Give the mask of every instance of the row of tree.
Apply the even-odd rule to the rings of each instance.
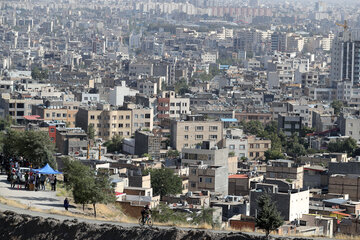
[[[47,132],[35,131],[19,131],[7,129],[7,131],[0,134],[0,143],[4,156],[9,159],[10,158],[22,156],[27,160],[35,167],[41,167],[48,163],[53,167],[55,167],[56,163],[54,158],[55,148],[54,144],[51,142]]]
[[[299,136],[295,134],[291,136],[286,136],[282,130],[278,130],[277,123],[273,121],[265,126],[261,122],[257,121],[250,121],[248,122],[241,122],[241,127],[244,131],[244,133],[254,135],[265,138],[271,140],[271,149],[265,152],[266,160],[286,158],[285,157],[284,153],[289,156],[296,158],[297,157],[316,152],[316,150],[309,148],[308,140],[305,134],[315,132],[315,130],[304,126]],[[347,153],[350,155],[355,155],[360,153],[360,149],[357,148],[356,140],[350,137],[345,139],[338,140],[335,142],[330,142],[328,146],[328,151],[333,152],[338,152]]]

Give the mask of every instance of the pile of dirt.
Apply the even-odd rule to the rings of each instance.
[[[160,240],[183,240],[187,239],[192,240],[221,240],[225,239],[236,240],[263,239],[262,237],[256,236],[252,236],[242,233],[217,233],[212,231],[200,230],[183,230],[175,228],[160,228],[155,227],[151,228],[129,227],[125,227],[109,224],[104,224],[100,225],[68,220],[62,221],[51,218],[34,217],[27,215],[22,215],[9,211],[4,212],[0,212],[0,239],[19,240],[40,240],[78,239],[107,240],[111,239],[142,240],[149,240],[153,239]]]

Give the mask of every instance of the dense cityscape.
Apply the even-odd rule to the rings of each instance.
[[[357,236],[360,232],[360,48],[360,1],[204,0],[1,0],[0,5],[0,149],[1,172],[0,179],[0,212],[4,211],[5,202],[9,200],[35,212],[39,210],[82,217],[96,217],[120,222],[133,221],[142,228],[164,225],[247,232],[257,235],[326,237],[332,238]]]

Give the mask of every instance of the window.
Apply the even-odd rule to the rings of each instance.
[[[119,115],[119,120],[123,120],[124,118],[124,116],[122,114],[120,117]]]
[[[114,115],[112,116],[113,120],[116,120],[116,115]]]
[[[92,115],[91,114],[90,119],[94,120],[92,119],[95,119],[95,117],[96,116]],[[99,116],[98,115],[98,117],[99,117]]]
[[[256,148],[260,148],[260,144],[256,144],[255,147]]]
[[[62,116],[60,115],[62,114],[58,113],[55,115],[59,118]]]
[[[184,135],[184,139],[188,139],[189,138],[188,135]]]
[[[136,119],[138,119],[138,114],[135,114],[134,117]]]
[[[264,146],[264,148],[269,148],[269,144],[267,143],[265,143]]]
[[[210,126],[209,129],[209,131],[217,131],[218,129],[218,127],[216,126]]]
[[[143,114],[141,114],[140,117],[142,119],[144,119],[145,115]]]
[[[56,129],[52,128],[50,130],[51,133],[55,132],[55,130]]]
[[[130,124],[126,124],[126,128],[130,128]]]
[[[203,126],[196,126],[196,131],[203,131],[204,127],[203,129]]]
[[[50,114],[48,113],[46,113],[46,117],[49,118],[50,116]]]
[[[192,188],[196,188],[196,183],[192,182],[191,181],[190,185]]]
[[[126,115],[126,118],[127,120],[130,119],[130,115]]]
[[[202,177],[200,177],[199,180],[199,182],[202,182]]]
[[[150,118],[150,114],[145,114],[145,118],[149,119]]]
[[[254,148],[254,144],[250,144],[250,147],[251,149]]]
[[[236,149],[235,148],[235,145],[229,145],[229,149],[232,150]]]
[[[97,127],[100,128],[101,126],[101,124],[97,124]]]
[[[212,140],[213,140],[217,139],[217,135],[210,135],[210,137],[208,137]]]
[[[101,116],[99,114],[97,117],[98,120],[101,120]]]
[[[245,148],[245,145],[239,145],[239,149],[242,150],[246,149]]]
[[[116,124],[112,124],[112,128],[116,128]]]
[[[119,128],[123,128],[123,124],[119,124],[118,126]]]
[[[185,131],[189,131],[189,126],[185,126],[184,129]]]
[[[212,183],[212,178],[205,178],[205,182],[208,183]]]
[[[68,115],[64,113],[63,116],[64,117],[66,117]]]
[[[134,123],[134,127],[138,127],[138,123]]]
[[[203,135],[196,135],[196,139],[198,140],[202,140],[203,139]]]
[[[256,157],[259,157],[259,152],[256,152]]]

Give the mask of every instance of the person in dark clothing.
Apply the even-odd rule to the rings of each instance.
[[[149,205],[146,205],[142,210],[141,212],[142,216],[142,221],[143,225],[145,223],[145,219],[151,214],[151,209],[150,211]]]
[[[65,210],[67,210],[68,212],[69,202],[68,198],[65,198],[64,202],[64,206]]]
[[[57,178],[58,177],[54,176],[53,185],[52,184],[53,189],[51,190],[56,191]]]
[[[29,189],[29,174],[30,173],[26,172],[24,178],[25,176],[25,189]]]
[[[40,178],[39,174],[37,174],[35,180],[36,181],[35,184],[35,191],[41,190],[40,189]]]

